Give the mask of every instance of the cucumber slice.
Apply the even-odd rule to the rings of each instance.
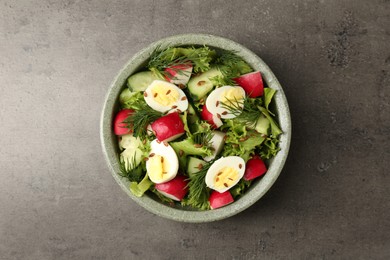
[[[217,76],[222,76],[222,74],[218,68],[211,68],[211,69],[197,76],[191,78],[189,82],[188,83],[188,88],[192,95],[195,100],[199,100],[204,97],[212,90],[214,86],[210,79]]]
[[[133,92],[131,92],[129,88],[125,88],[120,94],[119,99],[120,104],[123,105],[125,104],[126,100],[130,99],[133,94]]]
[[[129,77],[127,83],[128,87],[134,91],[134,92],[139,91],[145,91],[146,88],[155,80],[161,79],[160,78],[150,71],[141,71],[143,72],[139,72]]]
[[[199,165],[203,165],[202,166],[206,164],[206,162],[202,160],[195,157],[189,157],[188,160],[187,172],[189,175],[197,172],[201,169],[199,169]]]
[[[268,135],[268,131],[270,126],[270,123],[268,119],[263,115],[261,115],[256,124],[255,129],[258,132],[262,134]]]

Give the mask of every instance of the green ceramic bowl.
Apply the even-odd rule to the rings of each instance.
[[[260,199],[270,188],[278,177],[285,163],[288,153],[291,136],[291,126],[290,115],[287,101],[282,88],[275,76],[267,65],[254,53],[243,46],[235,42],[224,38],[211,35],[197,34],[186,34],[182,35],[178,35],[163,39],[153,43],[136,54],[128,62],[115,78],[109,89],[105,100],[100,123],[100,133],[102,146],[108,165],[113,176],[122,189],[137,203],[149,211],[160,216],[177,221],[188,222],[209,222],[223,219],[234,215],[246,209]],[[129,182],[117,174],[119,168],[117,156],[118,152],[117,138],[113,133],[112,127],[113,117],[117,111],[118,98],[121,91],[124,87],[128,77],[145,66],[148,59],[151,53],[159,45],[164,46],[197,45],[206,45],[215,48],[238,51],[236,53],[255,69],[261,71],[264,80],[268,86],[277,90],[274,100],[274,106],[273,110],[276,112],[280,127],[284,133],[280,136],[280,152],[270,161],[268,171],[262,178],[254,182],[245,195],[231,204],[218,209],[206,211],[194,211],[167,206],[159,202],[152,197],[147,195],[139,198],[134,196],[129,189]]]

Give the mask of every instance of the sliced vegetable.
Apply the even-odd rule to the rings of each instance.
[[[260,115],[255,126],[255,130],[259,133],[266,135],[268,135],[268,131],[270,127],[270,123],[268,119],[263,115]]]
[[[194,99],[195,100],[199,100],[203,98],[212,90],[214,86],[212,81],[210,79],[217,76],[222,76],[222,74],[219,70],[218,68],[212,68],[206,72],[203,73],[193,77],[189,80],[188,84],[188,88],[192,95]]]
[[[151,127],[156,136],[159,141],[163,141],[168,142],[176,139],[185,133],[184,125],[179,115],[179,113],[175,112],[164,116],[158,119],[151,124]]]
[[[282,132],[277,124],[269,113],[268,110],[262,107],[260,107],[261,112],[265,115],[265,117],[269,120],[271,129],[271,135],[275,138],[279,136]]]
[[[119,99],[120,104],[123,105],[125,102],[127,100],[132,96],[134,92],[132,92],[129,88],[125,88],[120,94]]]
[[[121,149],[131,149],[133,150],[138,148],[142,146],[142,142],[139,137],[135,137],[131,134],[127,134],[125,135],[121,135],[123,136],[119,137],[119,145]]]
[[[193,67],[191,63],[183,63],[185,64],[174,65],[165,69],[165,80],[172,83],[179,85],[179,84],[184,85],[186,85],[190,79]]]
[[[223,123],[221,119],[216,115],[214,115],[208,111],[208,110],[205,104],[202,108],[202,112],[201,113],[202,119],[209,123],[212,127],[214,129],[216,129],[223,125]]]
[[[195,157],[189,157],[188,162],[187,172],[188,174],[192,174],[197,172],[203,168],[206,163],[206,162],[202,160]]]
[[[212,209],[216,209],[227,205],[233,202],[234,202],[234,200],[230,192],[228,191],[226,191],[222,193],[215,191],[213,191],[210,196],[209,199],[210,206]]]
[[[226,134],[226,133],[219,131],[213,131],[212,133],[212,137],[210,141],[213,152],[211,156],[208,156],[204,157],[205,162],[206,161],[210,161],[216,158],[217,155],[221,152],[224,145],[224,141]]]
[[[128,117],[134,113],[134,110],[129,109],[125,109],[120,111],[116,114],[114,121],[114,133],[117,135],[123,135],[128,134],[133,132],[134,131],[130,128],[128,128],[128,124],[124,122]]]
[[[248,161],[246,165],[246,168],[243,179],[244,178],[246,180],[250,180],[254,179],[263,175],[267,172],[267,168],[265,164],[262,159],[258,156],[254,156],[249,160]]]
[[[157,76],[151,71],[144,71],[134,74],[128,78],[127,84],[130,89],[135,92],[138,91],[143,91],[155,80],[160,79],[162,79]]]
[[[186,177],[182,175],[178,175],[173,179],[167,182],[159,184],[156,184],[155,187],[160,193],[167,197],[177,201],[181,201],[187,193],[188,191],[187,182],[188,184],[187,177]]]
[[[255,71],[257,72],[253,72],[242,75],[240,77],[234,78],[234,81],[245,90],[246,93],[252,98],[258,97],[263,95],[264,91],[264,87],[261,74],[260,71]]]
[[[124,166],[126,170],[131,170],[138,166],[141,162],[143,153],[138,147],[136,148],[132,148],[134,147],[126,149],[120,154],[120,162],[123,163]]]

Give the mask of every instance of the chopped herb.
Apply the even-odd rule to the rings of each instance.
[[[147,105],[146,104],[142,104],[139,110],[136,111],[127,118],[124,122],[128,128],[130,128],[134,129],[134,135],[135,137],[146,138],[147,136],[147,126],[151,123],[164,115],[162,113],[154,110]]]

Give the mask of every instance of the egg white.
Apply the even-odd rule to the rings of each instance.
[[[229,91],[231,89],[238,88],[242,92],[242,96],[245,97],[245,91],[243,88],[236,86],[223,86],[221,87],[216,89],[211,92],[208,96],[206,100],[206,106],[210,113],[214,115],[218,116],[218,118],[229,119],[235,118],[237,115],[230,113],[227,109],[223,107],[222,102],[223,95],[225,91]]]
[[[146,169],[150,180],[155,183],[163,183],[171,180],[176,177],[179,167],[178,157],[172,147],[166,142],[161,142],[156,139],[150,143],[151,148],[150,155],[158,155],[162,157],[169,162],[169,167],[170,168],[166,169],[166,174],[163,175],[164,178],[160,180],[161,179],[156,179],[150,169],[149,160],[146,163]]]
[[[180,110],[181,112],[187,110],[188,106],[188,100],[184,92],[178,87],[174,84],[165,81],[159,80],[154,80],[147,88],[144,92],[144,99],[149,106],[153,109],[160,112],[164,113],[168,111],[176,111]],[[156,86],[167,86],[172,88],[176,90],[179,94],[178,100],[168,106],[166,106],[157,102],[154,97],[152,91]]]
[[[235,156],[226,156],[228,157],[223,157],[217,160],[211,165],[206,174],[205,181],[207,186],[212,189],[222,193],[228,190],[236,185],[240,180],[243,176],[245,171],[245,162],[241,157]],[[215,180],[218,173],[225,167],[229,167],[233,168],[238,171],[238,176],[236,180],[235,179],[230,186],[226,187],[225,186],[221,188],[215,186]],[[241,164],[241,169],[240,167]]]

